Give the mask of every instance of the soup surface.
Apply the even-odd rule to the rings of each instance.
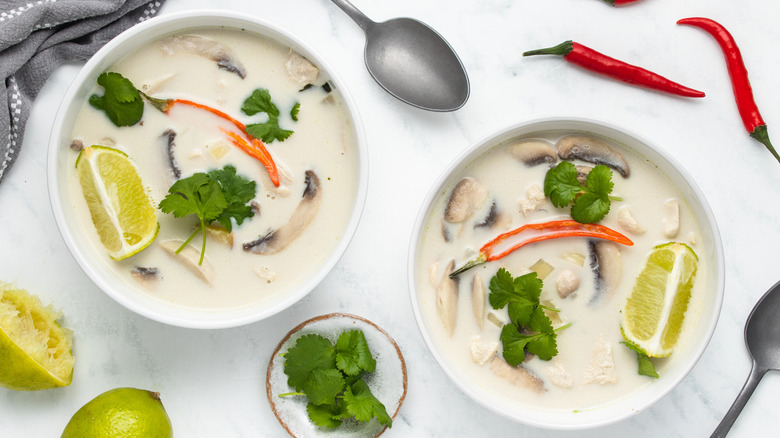
[[[145,101],[142,121],[130,127],[116,127],[103,112],[84,102],[72,132],[74,145],[100,145],[121,150],[133,161],[154,205],[158,206],[176,180],[232,165],[239,175],[256,182],[256,197],[250,202],[255,215],[238,226],[234,221],[232,233],[214,229],[207,238],[204,264],[213,267],[214,277],[207,280],[198,275],[192,264],[162,248],[168,240],[186,241],[200,222],[194,214],[180,219],[157,210],[160,231],[156,241],[138,254],[117,262],[105,255],[105,263],[138,292],[188,308],[223,309],[256,304],[284,293],[309,278],[326,260],[343,236],[356,200],[359,156],[353,124],[337,90],[333,88],[326,73],[284,45],[252,32],[217,27],[192,29],[159,39],[120,60],[106,71],[120,73],[142,92],[157,99],[184,99],[213,107],[247,124],[265,124],[271,117],[268,113],[246,114],[241,107],[255,90],[266,89],[278,111],[278,127],[294,132],[286,139],[263,142],[279,168],[280,185],[274,186],[265,167],[233,144],[225,131],[237,131],[235,126],[210,112],[188,105],[173,105],[166,115]],[[74,166],[67,178],[74,211],[85,228],[83,233],[98,253],[107,253],[95,232]],[[258,254],[244,249],[247,244],[289,224],[300,229],[274,254]],[[299,206],[307,200],[314,180],[317,186],[315,208],[303,208],[310,218],[303,218]],[[189,244],[200,253],[202,238],[199,234]],[[96,85],[93,93],[100,95],[105,91]],[[74,164],[78,151],[71,153]]]
[[[486,390],[509,403],[533,409],[575,411],[592,409],[611,403],[653,383],[655,379],[638,374],[637,354],[622,344],[621,313],[650,252],[657,245],[673,241],[685,243],[697,253],[704,251],[700,232],[682,194],[654,164],[624,146],[588,133],[543,131],[495,145],[450,177],[426,215],[418,244],[415,281],[420,312],[437,350],[466,384]],[[632,239],[633,247],[586,237],[566,237],[531,243],[500,259],[477,266],[458,275],[453,320],[440,300],[442,287],[449,280],[448,273],[477,256],[481,247],[496,236],[529,223],[539,223],[570,218],[570,207],[556,208],[544,194],[545,175],[552,166],[562,162],[555,152],[558,141],[572,136],[605,142],[626,160],[630,172],[626,177],[613,168],[614,196],[609,213],[599,223]],[[534,271],[543,281],[540,303],[560,311],[546,312],[555,328],[571,325],[557,332],[557,355],[548,361],[531,354],[515,369],[502,357],[501,330],[509,321],[507,307],[496,310],[489,305],[490,281],[501,267],[516,277]],[[705,293],[706,264],[700,261],[683,329],[677,348],[684,347]],[[652,359],[659,374],[674,360],[674,353],[670,358]],[[540,142],[550,150],[529,151],[527,144]],[[595,164],[574,158],[574,165],[591,167]],[[541,154],[550,161],[531,159]]]

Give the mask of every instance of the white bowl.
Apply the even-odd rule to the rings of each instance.
[[[411,240],[408,265],[410,297],[417,324],[428,347],[445,372],[459,388],[475,401],[495,412],[522,423],[547,429],[575,430],[603,426],[637,414],[666,395],[688,374],[704,351],[715,328],[720,311],[724,292],[724,258],[720,237],[714,217],[702,193],[692,178],[673,157],[643,138],[625,129],[598,121],[576,118],[548,118],[515,124],[486,136],[456,158],[436,181],[428,194],[418,215]],[[696,281],[706,281],[707,298],[698,309],[689,309],[687,316],[697,318],[684,346],[674,353],[674,357],[657,380],[622,398],[602,406],[577,412],[557,410],[532,409],[506,401],[490,391],[450,361],[431,333],[432,324],[441,324],[437,321],[426,320],[423,316],[417,284],[419,275],[428,276],[427,267],[418,266],[419,250],[426,220],[436,199],[453,185],[466,166],[493,146],[519,136],[533,136],[534,132],[551,131],[577,131],[586,132],[605,137],[628,147],[658,166],[681,192],[698,223],[703,241],[699,244],[712,250],[698,255],[710,266],[705,276]]]
[[[160,16],[141,23],[124,32],[109,42],[86,63],[67,92],[57,114],[50,140],[48,162],[48,184],[51,204],[59,230],[69,250],[87,276],[103,291],[126,308],[154,320],[177,326],[195,328],[222,328],[243,325],[274,315],[301,299],[319,284],[333,268],[345,251],[357,227],[365,201],[367,184],[367,151],[365,135],[359,113],[345,83],[326,59],[288,31],[268,22],[241,14],[222,11],[201,10]],[[68,160],[68,149],[75,120],[81,107],[86,100],[98,76],[121,58],[161,36],[180,30],[197,27],[215,27],[219,26],[246,30],[269,38],[289,47],[318,65],[321,70],[326,71],[331,81],[339,91],[350,116],[357,144],[359,175],[358,188],[347,226],[333,252],[323,258],[323,263],[295,288],[256,305],[213,311],[182,307],[154,299],[123,282],[106,266],[104,254],[98,254],[78,237],[80,226],[73,212],[66,177],[67,166],[72,166],[72,155]]]

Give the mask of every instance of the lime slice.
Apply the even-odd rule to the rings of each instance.
[[[38,297],[0,281],[0,385],[15,390],[33,391],[66,386],[71,384],[74,361],[71,351],[72,337],[70,331],[62,328],[55,321],[60,315],[49,306],[44,307]]]
[[[146,191],[135,166],[123,152],[107,147],[93,146],[82,149],[77,159],[76,166],[79,179],[92,219],[102,243],[108,251],[112,259],[121,260],[136,254],[148,246],[156,237],[159,230],[155,208]]]
[[[63,431],[62,438],[80,438],[84,437],[97,438],[133,437],[156,438],[169,438],[173,435],[171,422],[163,406],[158,393],[140,389],[130,388],[117,388],[103,393],[81,407],[73,416]]]
[[[697,269],[698,259],[693,250],[683,243],[672,242],[657,246],[652,250],[642,271],[637,278],[636,283],[624,309],[621,329],[625,340],[633,345],[650,357],[666,357],[672,354],[681,332]]]

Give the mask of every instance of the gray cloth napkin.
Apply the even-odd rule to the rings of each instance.
[[[64,62],[86,60],[112,38],[135,24],[157,15],[165,0],[0,0],[0,76],[3,80],[0,90],[0,184],[18,156],[26,123],[32,102],[52,72]]]

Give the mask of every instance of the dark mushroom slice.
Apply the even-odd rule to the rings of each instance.
[[[590,266],[594,276],[595,286],[595,292],[589,303],[593,303],[601,299],[605,296],[610,297],[614,294],[621,280],[623,267],[622,254],[617,245],[611,242],[599,240],[588,240],[588,247],[590,258]]]
[[[553,145],[545,141],[536,139],[529,139],[520,141],[511,145],[510,150],[511,154],[526,166],[531,167],[545,163],[551,166],[556,163],[558,158]]]
[[[76,152],[80,152],[83,149],[84,145],[83,140],[82,140],[78,138],[74,138],[69,145],[70,149]]]
[[[244,67],[235,57],[230,48],[221,43],[210,38],[191,34],[185,34],[183,35],[174,35],[164,39],[158,43],[158,47],[165,53],[170,55],[178,53],[185,53],[200,56],[211,60],[215,62],[219,68],[238,75],[243,80],[246,76],[246,71]]]
[[[287,223],[276,229],[269,232],[255,240],[243,243],[243,250],[257,254],[266,255],[273,254],[283,250],[304,231],[316,215],[322,198],[320,179],[313,170],[306,170],[305,175],[305,186],[301,200]]]
[[[498,213],[496,201],[492,201],[487,214],[483,220],[475,224],[473,228],[483,228],[481,227],[491,228],[497,222],[499,214]]]
[[[131,276],[140,284],[147,289],[152,290],[154,289],[159,281],[159,269],[154,267],[145,267],[137,266],[131,270]]]
[[[580,184],[585,185],[586,185],[587,177],[590,172],[593,168],[593,167],[585,165],[575,165],[575,168],[577,172],[577,179]]]
[[[612,148],[606,141],[588,136],[572,135],[561,138],[557,144],[557,151],[560,158],[564,160],[569,160],[578,159],[595,164],[603,164],[615,170],[624,177],[628,177],[630,173],[629,165],[621,153]]]
[[[476,209],[483,205],[487,199],[488,195],[488,189],[482,182],[470,177],[464,177],[454,187],[448,199],[444,214],[445,221],[452,223],[462,223],[470,217]]]
[[[326,82],[319,86],[326,94],[331,92],[333,88],[333,86],[329,83],[331,82]],[[311,83],[308,83],[299,90],[299,92],[307,91],[307,90],[311,89],[317,86]]]
[[[181,171],[176,160],[174,152],[176,133],[173,129],[168,129],[160,136],[167,139],[167,155],[170,168],[175,179],[177,180],[181,178]]]

